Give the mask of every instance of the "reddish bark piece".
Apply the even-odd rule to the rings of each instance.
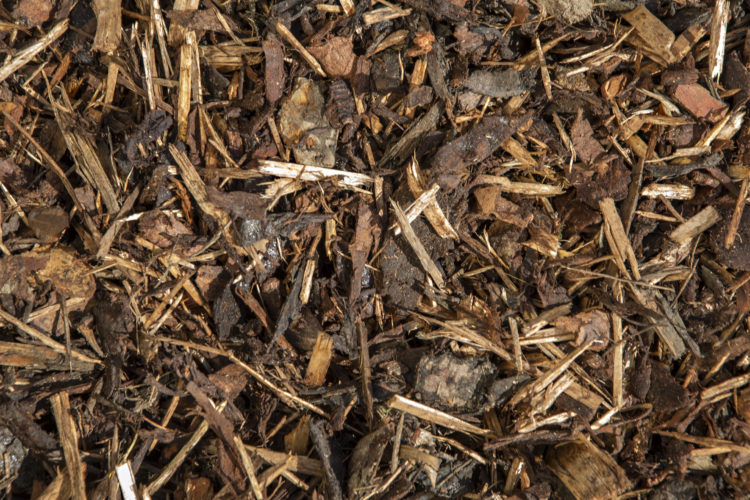
[[[499,220],[525,229],[533,219],[533,214],[528,211],[523,209],[518,205],[502,197],[502,188],[499,186],[491,185],[475,189],[474,194],[477,201],[477,205],[479,213],[486,215],[494,214]]]
[[[575,186],[578,198],[592,207],[598,206],[598,200],[609,197],[617,201],[623,200],[626,196],[631,177],[630,171],[619,158],[613,158],[608,155],[590,167],[580,164],[574,165],[567,177],[569,182]]]
[[[351,37],[333,37],[322,45],[308,48],[309,52],[318,59],[327,74],[331,77],[345,77],[351,75],[354,70],[356,56],[353,51],[353,43]]]
[[[283,56],[283,47],[280,42],[273,40],[264,40],[262,43],[263,51],[266,59],[265,76],[266,97],[269,102],[274,103],[278,101],[282,96],[285,85],[285,76]]]
[[[684,108],[697,118],[706,119],[713,123],[719,121],[725,114],[727,110],[726,104],[714,98],[706,88],[696,83],[679,85],[675,88],[674,95],[675,100]]]
[[[209,302],[213,302],[219,297],[226,286],[231,280],[231,276],[222,266],[206,265],[202,265],[198,270],[194,279],[196,285],[204,298]]]
[[[262,220],[265,216],[265,211],[267,203],[259,194],[242,191],[237,191],[223,192],[212,186],[207,186],[206,190],[209,200],[221,208],[234,217],[257,220]]]
[[[49,20],[53,7],[53,3],[48,0],[21,0],[13,11],[11,16],[15,19],[20,20],[30,27],[38,26]]]
[[[56,241],[60,236],[69,226],[69,218],[67,212],[59,207],[45,207],[33,210],[28,214],[29,223],[37,238],[46,243],[50,243]]]
[[[618,95],[624,88],[627,81],[626,75],[622,74],[621,75],[617,75],[610,78],[602,84],[601,89],[602,96],[606,99],[612,99]]]
[[[188,227],[179,220],[172,214],[156,210],[144,214],[139,221],[138,227],[145,239],[162,248],[166,248],[174,244],[176,239],[181,236],[188,236],[193,234]]]
[[[577,117],[571,129],[571,139],[576,152],[579,157],[586,162],[591,163],[599,156],[604,153],[604,150],[596,138],[590,124],[587,119],[583,118],[582,111],[580,108]]]
[[[432,46],[435,41],[435,37],[430,31],[420,31],[415,34],[413,39],[414,45],[405,53],[410,57],[418,57],[427,54],[432,50]]]
[[[165,12],[166,16],[172,22],[186,29],[201,31],[223,32],[225,29],[213,10],[170,10]],[[224,18],[227,25],[234,31],[238,29],[236,23],[229,17]]]
[[[432,160],[433,174],[437,176],[436,181],[444,188],[453,190],[459,185],[463,177],[468,174],[468,167],[485,159],[497,150],[503,142],[512,136],[520,127],[528,125],[531,119],[530,115],[509,119],[496,115],[486,117],[469,132],[446,144],[440,148]]]
[[[96,283],[88,265],[77,257],[74,252],[61,248],[55,248],[49,251],[32,251],[0,259],[0,294],[7,294],[27,302],[39,298],[37,294],[49,285],[56,292],[65,297],[68,312],[83,310],[96,291]],[[55,327],[55,333],[62,332],[62,322],[56,320],[56,314],[52,314],[44,314],[31,321],[32,325],[44,332],[49,332]],[[48,305],[53,305],[57,303],[56,295],[52,294]]]
[[[486,42],[485,37],[480,34],[470,30],[467,23],[460,23],[454,31],[454,37],[458,42],[458,52],[463,55],[468,55],[481,56],[486,47]]]
[[[200,500],[214,497],[214,491],[210,479],[203,477],[198,477],[196,478],[188,478],[185,483],[184,490],[185,500]]]
[[[553,323],[556,329],[561,333],[571,333],[575,334],[574,344],[581,345],[592,339],[596,340],[592,345],[592,349],[597,350],[603,350],[608,346],[609,342],[611,327],[608,315],[604,312],[600,310],[581,312],[573,316],[567,316],[559,318]]]
[[[352,273],[349,298],[351,303],[356,302],[359,297],[361,292],[364,269],[367,262],[367,258],[374,242],[379,238],[380,231],[376,224],[375,214],[370,205],[363,200],[359,202],[358,217],[354,236],[349,247],[352,260]]]

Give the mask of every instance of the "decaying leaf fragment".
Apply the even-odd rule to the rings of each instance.
[[[316,83],[309,79],[303,78],[297,78],[292,92],[282,103],[278,118],[279,130],[284,141],[292,150],[298,163],[309,164],[322,167],[331,168],[335,165],[335,154],[338,136],[338,130],[331,126],[323,111],[325,101]]]

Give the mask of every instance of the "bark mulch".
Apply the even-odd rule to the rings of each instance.
[[[7,0],[0,12],[0,487],[7,498],[64,499],[473,499],[746,498],[750,493],[750,212],[745,209],[750,183],[750,2],[737,1],[527,0],[162,0]]]

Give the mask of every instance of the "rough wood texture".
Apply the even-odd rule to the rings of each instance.
[[[10,0],[0,20],[0,450],[0,491],[12,498],[338,499],[465,498],[742,498],[750,491],[750,339],[750,213],[746,206],[750,192],[750,36],[746,1],[677,1],[259,0],[230,2]]]

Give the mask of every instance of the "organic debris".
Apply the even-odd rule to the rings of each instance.
[[[0,487],[7,498],[349,499],[454,498],[474,499],[745,498],[750,488],[750,213],[745,207],[750,191],[750,39],[748,2],[383,0],[164,2],[11,0],[0,23],[0,149],[0,453]]]

